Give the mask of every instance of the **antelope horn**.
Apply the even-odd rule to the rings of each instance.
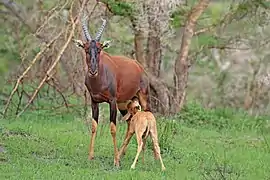
[[[89,41],[91,40],[91,38],[87,25],[87,20],[86,22],[87,18],[87,17],[84,13],[84,16],[82,20],[82,29],[86,39]]]
[[[102,18],[102,20],[103,22],[96,35],[96,39],[95,37],[96,41],[100,41],[101,37],[102,34],[104,30],[107,23],[107,20],[106,20]]]

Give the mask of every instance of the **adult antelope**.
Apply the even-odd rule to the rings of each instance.
[[[94,159],[94,146],[98,123],[99,111],[99,103],[105,102],[109,104],[110,110],[110,129],[113,141],[114,149],[114,165],[119,167],[119,161],[116,137],[116,124],[117,108],[123,116],[127,113],[126,107],[122,104],[137,96],[144,111],[150,111],[148,91],[149,91],[148,81],[145,75],[145,71],[139,63],[134,60],[127,57],[110,55],[102,50],[105,47],[109,45],[107,43],[103,44],[100,41],[103,32],[107,22],[106,20],[102,19],[103,22],[97,33],[95,38],[93,40],[89,32],[85,18],[82,22],[82,28],[87,42],[83,42],[79,40],[74,40],[76,45],[84,49],[86,56],[86,62],[88,70],[85,79],[85,84],[91,96],[92,120],[92,132],[89,149],[89,159]]]

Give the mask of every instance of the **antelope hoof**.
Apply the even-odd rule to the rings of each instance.
[[[120,165],[119,161],[114,160],[114,166],[119,167],[120,166],[119,163]]]
[[[130,169],[135,169],[135,165],[132,165]]]
[[[94,156],[90,155],[88,156],[88,160],[93,160],[94,158]]]
[[[167,169],[164,167],[162,167],[162,171],[165,171]]]

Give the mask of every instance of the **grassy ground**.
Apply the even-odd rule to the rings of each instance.
[[[47,113],[41,112],[34,112],[26,114],[17,120],[11,119],[0,120],[0,148],[6,152],[0,152],[0,179],[120,179],[213,179],[241,179],[245,180],[264,179],[270,179],[270,134],[268,128],[268,132],[260,130],[262,126],[255,126],[245,122],[241,125],[239,125],[241,118],[236,118],[240,121],[221,127],[212,124],[212,126],[210,121],[203,121],[210,117],[217,122],[226,121],[226,117],[222,120],[220,113],[201,112],[199,115],[188,110],[180,116],[165,120],[165,118],[158,118],[158,126],[160,142],[164,163],[167,169],[166,172],[161,172],[161,167],[159,161],[155,161],[151,149],[151,144],[149,139],[145,157],[145,164],[142,164],[140,158],[135,170],[129,170],[135,156],[137,145],[134,136],[128,147],[127,153],[123,158],[121,162],[121,168],[117,169],[113,167],[113,148],[112,141],[109,129],[109,122],[106,120],[100,123],[96,140],[95,151],[95,160],[91,161],[87,161],[89,139],[88,130],[82,119],[78,115],[65,113],[58,115],[51,116]],[[122,142],[126,127],[126,123],[118,123],[118,148]],[[188,116],[197,122],[191,123],[183,120]],[[237,115],[231,115],[228,119],[231,119]]]

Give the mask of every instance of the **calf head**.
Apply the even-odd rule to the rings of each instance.
[[[141,107],[137,98],[132,99],[134,100],[129,101],[128,105],[127,103],[127,108],[128,112],[127,113],[123,118],[123,120],[127,121],[128,120],[133,116],[139,111],[141,111]]]

